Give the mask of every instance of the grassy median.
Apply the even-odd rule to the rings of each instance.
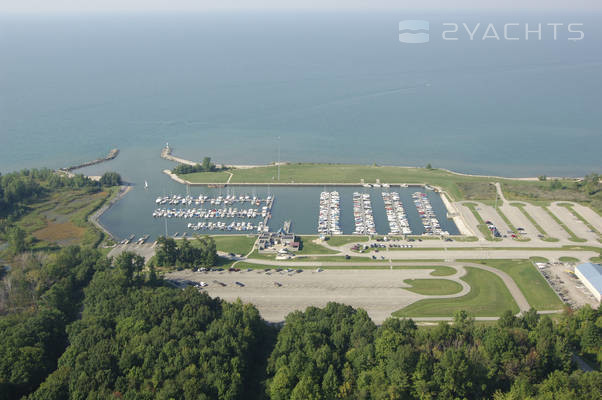
[[[421,300],[393,313],[393,316],[400,317],[452,317],[456,311],[464,310],[476,317],[489,317],[500,316],[505,310],[510,310],[514,313],[518,313],[519,309],[513,298],[501,279],[493,273],[475,268],[466,267],[467,273],[462,279],[470,285],[471,291],[467,294],[460,297],[448,299],[427,299]]]
[[[412,286],[404,289],[415,293],[426,295],[449,295],[458,293],[462,290],[462,286],[458,283],[454,281],[446,279],[408,279],[403,282]]]

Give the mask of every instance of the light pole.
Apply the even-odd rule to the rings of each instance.
[[[277,166],[277,179],[279,182],[280,178],[280,136],[278,136],[278,149]]]

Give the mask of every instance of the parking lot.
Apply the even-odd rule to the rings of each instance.
[[[381,323],[394,312],[420,299],[438,296],[425,296],[401,289],[409,286],[404,283],[404,279],[425,279],[442,278],[430,276],[431,269],[384,270],[324,270],[320,272],[316,269],[298,271],[294,269],[284,269],[278,272],[273,269],[269,271],[261,270],[243,270],[239,272],[218,271],[206,272],[179,271],[168,274],[166,278],[176,283],[203,282],[208,286],[198,289],[228,301],[234,301],[239,298],[246,303],[253,303],[259,310],[263,318],[271,322],[282,322],[287,314],[296,310],[303,310],[309,306],[325,306],[330,300],[365,309],[376,323]],[[469,287],[457,277],[459,274],[443,277],[460,283],[466,288],[462,292],[447,297],[461,296],[468,292]]]
[[[539,270],[562,300],[573,308],[582,306],[586,304],[596,307],[598,302],[587,288],[584,287],[582,283],[573,272],[576,264],[570,263],[555,262],[553,263],[536,263]]]

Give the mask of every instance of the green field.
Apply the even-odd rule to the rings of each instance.
[[[219,251],[230,253],[246,255],[250,252],[256,239],[256,236],[232,235],[233,236],[219,235],[212,236],[212,237],[216,243],[217,249]]]
[[[63,246],[77,244],[95,247],[103,240],[104,234],[87,221],[88,216],[98,209],[118,192],[118,186],[94,193],[81,189],[62,189],[51,194],[39,202],[29,205],[27,212],[14,223],[25,231],[33,242],[32,250],[43,250],[54,249],[58,246]]]
[[[403,289],[416,293],[426,295],[449,295],[458,293],[462,290],[462,286],[458,283],[454,281],[446,279],[408,279],[403,282],[412,286],[412,287]]]
[[[478,261],[473,261],[496,268],[505,272],[510,275],[526,298],[530,305],[537,310],[553,310],[562,309],[563,304],[544,278],[530,260],[480,260]]]
[[[501,279],[494,274],[477,268],[466,267],[467,273],[462,279],[471,286],[471,291],[464,296],[448,299],[427,299],[421,300],[393,313],[393,316],[400,317],[452,317],[456,311],[464,310],[476,317],[487,316],[500,316],[505,310],[510,310],[514,313],[518,313],[519,309],[511,295]]]
[[[231,183],[249,183],[268,184],[272,183],[289,184],[293,183],[346,184],[376,183],[377,179],[384,183],[429,184],[440,187],[448,193],[452,200],[480,200],[488,204],[496,198],[496,190],[491,183],[493,178],[485,176],[473,176],[457,174],[446,170],[409,167],[348,164],[288,163],[280,166],[280,181],[276,178],[278,173],[275,165],[215,172],[205,172],[179,175],[179,177],[192,183],[208,184],[215,183],[226,183],[232,173]],[[562,188],[552,188],[551,182],[500,178],[494,179],[501,184],[507,199],[520,201],[539,202],[543,205],[548,205],[550,201],[566,200],[579,202],[590,206],[600,214],[602,208],[602,190],[592,194],[578,187],[576,179],[562,179]]]
[[[319,244],[314,243],[313,240],[318,239],[318,236],[299,236],[300,244],[300,249],[296,254],[302,255],[309,254],[336,254],[339,252],[327,248]]]
[[[328,245],[337,247],[340,246],[350,243],[359,243],[368,241],[368,238],[365,236],[333,236],[328,239],[327,243]]]
[[[188,174],[180,175],[180,177],[190,182],[195,182],[210,183],[208,184],[215,183],[226,183],[231,175],[227,172],[219,171],[217,172],[200,172]]]
[[[441,187],[448,192],[453,199],[476,199],[480,200],[495,199],[495,189],[491,189],[490,178],[461,175],[439,169],[432,169],[409,167],[341,164],[292,163],[280,166],[280,181],[276,181],[277,171],[276,166],[268,166],[244,169],[233,169],[229,171],[233,174],[230,183],[337,183],[352,184],[369,183],[376,183],[377,179],[384,183],[402,183],[429,184]],[[229,175],[223,171],[214,173],[197,173],[180,175],[181,178],[194,183],[206,183],[227,182]]]

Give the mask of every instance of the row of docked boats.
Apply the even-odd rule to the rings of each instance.
[[[135,236],[136,235],[132,234],[131,235],[124,239],[120,241],[120,244],[122,244],[126,245],[132,243],[134,240]],[[149,239],[150,235],[146,234],[148,235],[141,236],[135,243],[139,245],[143,244]]]
[[[370,197],[370,194],[364,193],[363,194],[356,192],[353,195],[353,209],[355,225],[354,234],[365,235],[371,235],[376,234],[376,230],[375,225]]]
[[[233,221],[229,223],[223,222],[199,222],[195,224],[191,223],[188,223],[187,227],[195,231],[218,231],[216,230],[225,231],[245,231],[243,232],[253,231],[262,232],[266,230],[267,226],[264,226],[263,222],[258,223],[260,224],[255,225],[250,222],[239,222]]]
[[[320,203],[318,227],[318,233],[322,235],[341,235],[342,231],[340,227],[340,197],[338,191],[327,192],[325,191],[320,194]]]
[[[398,234],[408,235],[412,233],[406,213],[400,198],[399,193],[395,192],[382,192],[382,196],[385,207],[386,214],[389,224],[391,235],[400,235]]]
[[[420,192],[415,192],[412,196],[417,210],[421,218],[421,221],[424,227],[425,235],[433,235],[450,234],[447,232],[442,230],[439,222],[436,216],[429,199],[428,198],[426,193]]]
[[[158,208],[153,211],[152,216],[155,218],[193,218],[209,219],[216,218],[249,218],[251,219],[259,217],[266,218],[271,214],[268,206],[264,206],[260,209],[257,208],[241,209],[229,207],[230,208],[210,209],[192,208],[188,209]]]
[[[247,202],[252,205],[259,206],[263,203],[269,204],[273,202],[273,197],[270,195],[264,199],[256,196],[244,195],[230,195],[214,197],[210,197],[201,193],[198,197],[178,195],[162,196],[157,197],[155,201],[156,205],[185,205],[189,206],[193,205],[201,205],[208,204],[218,206],[222,205],[226,206],[235,204],[236,203],[243,203]]]

